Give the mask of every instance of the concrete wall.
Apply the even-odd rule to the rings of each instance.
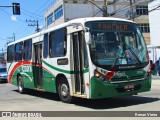
[[[102,16],[102,12],[98,12],[101,11],[93,6],[94,5],[88,4],[65,4],[65,11],[64,9],[65,15],[65,19],[66,21],[77,18],[90,17],[95,16],[93,15],[98,16]]]

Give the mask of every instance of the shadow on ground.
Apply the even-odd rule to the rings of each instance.
[[[99,99],[93,100],[81,99],[77,99],[74,104],[80,106],[82,106],[94,109],[108,109],[115,108],[124,107],[137,105],[141,104],[150,103],[157,101],[159,101],[160,99],[158,98],[140,97],[142,96],[127,96],[127,97],[111,98]]]
[[[87,107],[88,108],[100,110],[101,109],[107,109],[123,107],[132,106],[141,104],[150,103],[157,101],[159,101],[160,99],[158,98],[145,97],[139,96],[124,96],[126,97],[113,98],[97,99],[94,100],[90,99],[74,98],[74,101],[70,104],[73,104],[77,106]],[[55,101],[60,102],[61,102],[59,98],[58,94],[51,93],[45,92],[41,92],[33,90],[27,89],[27,92],[25,94],[37,97],[46,99]],[[13,91],[17,92],[19,91],[15,90]]]

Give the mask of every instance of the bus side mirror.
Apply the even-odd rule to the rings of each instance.
[[[91,44],[91,34],[89,32],[85,32],[85,36],[86,44]]]

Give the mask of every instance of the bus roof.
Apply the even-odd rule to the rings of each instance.
[[[38,36],[43,35],[48,32],[62,28],[70,25],[75,23],[79,23],[83,25],[84,25],[85,22],[92,21],[108,20],[123,21],[128,22],[132,22],[133,24],[133,21],[128,20],[119,18],[109,17],[89,17],[87,18],[80,18],[69,21],[53,27],[48,29],[43,30],[37,33],[35,33],[26,37],[20,39],[15,41],[8,44],[7,46],[9,46],[16,43],[29,39],[34,38]]]

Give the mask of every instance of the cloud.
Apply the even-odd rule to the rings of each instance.
[[[16,16],[13,16],[12,14],[11,19],[13,21],[17,21],[17,20]]]

